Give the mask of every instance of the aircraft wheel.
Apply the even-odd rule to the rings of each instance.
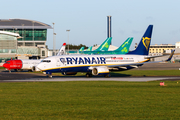
[[[50,74],[47,75],[49,76],[47,77],[52,78],[52,75]]]
[[[14,69],[15,72],[18,72],[18,69]]]
[[[112,76],[110,74],[106,74],[104,77],[108,78]]]
[[[88,73],[86,73],[86,77],[92,77],[92,74]]]
[[[28,72],[34,72],[32,70],[28,70]]]

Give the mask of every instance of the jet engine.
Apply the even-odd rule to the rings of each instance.
[[[36,66],[32,66],[32,71],[36,71]]]
[[[109,69],[107,67],[103,66],[98,66],[100,67],[93,67],[92,70],[92,74],[96,76],[98,75],[102,75],[109,74]]]

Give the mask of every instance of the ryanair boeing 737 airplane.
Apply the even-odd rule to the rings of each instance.
[[[148,56],[151,39],[152,29],[153,29],[153,25],[149,25],[138,46],[135,50],[128,53],[124,55],[113,54],[109,55],[67,55],[55,56],[49,57],[41,61],[36,67],[41,71],[46,73],[50,77],[52,77],[51,73],[57,72],[61,72],[64,75],[74,75],[78,72],[86,72],[86,77],[90,77],[93,75],[103,75],[106,77],[110,77],[109,71],[118,71],[131,69],[140,66],[149,61],[152,56]],[[172,53],[168,60],[167,61],[171,59],[173,53]]]

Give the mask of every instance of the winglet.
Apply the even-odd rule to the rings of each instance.
[[[171,53],[168,59],[164,61],[166,61],[166,62],[171,60],[174,54],[175,50],[171,50]]]

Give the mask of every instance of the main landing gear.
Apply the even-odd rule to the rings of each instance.
[[[103,76],[107,78],[111,77],[111,75],[110,74],[106,74],[106,75]]]
[[[92,77],[92,73],[86,73],[86,76],[87,78]],[[109,74],[105,74],[104,77],[108,78],[112,76],[108,73]]]
[[[86,73],[86,77],[92,77],[92,74],[90,73]]]

